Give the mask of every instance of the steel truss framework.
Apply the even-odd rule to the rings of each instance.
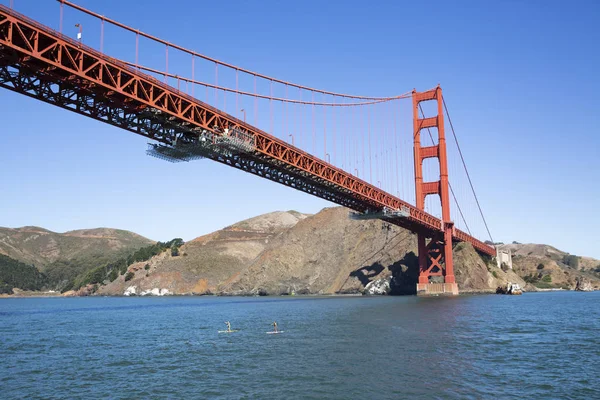
[[[254,138],[254,152],[226,155],[214,153],[207,155],[211,159],[320,197],[360,212],[378,212],[386,208],[394,210],[402,209],[409,210],[409,217],[383,218],[389,222],[417,232],[433,235],[442,231],[443,225],[439,219],[366,182],[242,121],[179,91],[117,60],[102,54],[5,7],[0,5],[0,86],[116,126],[165,144],[182,143],[194,144],[199,138],[198,129],[207,130],[218,136],[228,131],[237,131]],[[495,256],[495,249],[457,229],[452,229],[452,240],[470,242],[478,251]]]
[[[455,230],[450,211],[449,189],[447,155],[444,122],[442,89],[438,86],[435,90],[421,93],[413,92],[413,123],[416,207],[423,210],[425,204],[425,200],[428,195],[438,195],[441,203],[442,215],[442,232],[427,233],[423,232],[418,232],[419,270],[419,284],[430,284],[430,277],[437,276],[444,276],[444,283],[455,284],[455,279],[453,268],[452,242]],[[439,163],[440,177],[438,181],[424,182],[423,177],[423,161],[428,158],[436,158]],[[421,147],[421,129],[436,128],[438,132],[438,143],[427,147]],[[427,101],[437,101],[437,115],[429,118],[419,118],[419,103]]]

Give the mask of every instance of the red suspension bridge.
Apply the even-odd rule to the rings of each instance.
[[[207,158],[325,199],[353,210],[352,217],[358,219],[378,218],[417,233],[420,271],[418,292],[458,293],[452,262],[452,242],[468,242],[479,252],[495,257],[497,250],[475,237],[484,233],[491,237],[465,165],[440,87],[422,92],[414,91],[390,97],[359,96],[322,90],[284,81],[217,60],[158,38],[64,0],[59,0],[58,32],[16,12],[10,7],[0,5],[0,86],[149,138],[148,154],[172,162]],[[65,35],[66,9],[86,21],[86,44],[83,43],[83,23],[77,22],[77,41]],[[136,52],[110,43],[125,43],[128,34]],[[165,54],[162,66],[156,66],[157,49]],[[99,29],[96,36],[87,33],[94,19]],[[109,29],[112,34],[119,32],[119,40],[106,41]],[[451,128],[452,140],[446,138],[446,120]],[[458,210],[456,226],[449,210]],[[461,175],[465,177],[462,183],[453,178]]]

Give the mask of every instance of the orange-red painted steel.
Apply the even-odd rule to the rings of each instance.
[[[353,208],[359,211],[379,211],[385,207],[395,210],[402,208],[409,210],[409,217],[389,219],[389,222],[421,232],[441,232],[445,229],[442,221],[418,208],[326,162],[255,127],[179,91],[147,75],[128,66],[124,63],[92,49],[5,7],[0,5],[0,55],[18,65],[26,64],[28,69],[35,69],[47,79],[55,79],[57,83],[66,82],[81,89],[103,101],[116,104],[141,114],[153,110],[167,116],[172,123],[204,129],[220,135],[227,129],[240,131],[254,138],[255,152],[254,157],[281,169],[286,169],[297,176],[310,181],[315,185],[326,186],[339,193],[357,200]],[[471,242],[478,251],[495,256],[495,250],[477,239],[458,230],[452,230],[454,240]],[[139,130],[129,129],[134,132],[165,143],[171,143],[168,138]],[[425,92],[416,96],[435,96],[435,93]],[[111,120],[101,119],[105,122],[114,124]],[[42,99],[49,102],[53,99]],[[72,111],[83,113],[76,109]]]
[[[426,196],[436,193],[440,197],[442,213],[442,232],[437,232],[432,235],[424,232],[418,232],[419,268],[420,266],[419,284],[426,284],[430,282],[430,277],[443,274],[445,283],[455,283],[453,268],[452,244],[455,231],[450,212],[449,187],[446,143],[444,125],[442,89],[438,86],[437,88],[423,93],[413,92],[414,158],[416,198],[416,207],[423,210]],[[440,177],[438,181],[430,182],[423,182],[423,160],[432,157],[438,158],[440,171]],[[421,147],[421,129],[436,127],[438,131],[438,144],[430,147]],[[437,116],[419,119],[419,105],[422,101],[437,101]],[[430,240],[428,245],[426,239]],[[444,264],[442,270],[442,259]]]

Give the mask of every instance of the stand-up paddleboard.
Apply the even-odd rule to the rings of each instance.
[[[222,331],[218,331],[218,333],[232,333],[240,331],[238,330],[234,330],[226,331],[228,330],[224,330]]]
[[[265,333],[269,334],[280,334],[285,332],[283,331],[272,331],[268,332]]]

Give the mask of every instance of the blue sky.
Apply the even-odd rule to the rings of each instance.
[[[286,80],[333,91],[385,96],[442,85],[470,172],[495,240],[546,243],[575,254],[600,257],[597,204],[600,194],[597,157],[600,152],[598,55],[600,3],[589,1],[406,2],[402,1],[377,2],[367,8],[364,2],[342,1],[266,2],[128,1],[81,1],[77,3],[152,34],[219,59]],[[37,225],[56,231],[105,226],[131,230],[158,241],[180,236],[187,240],[261,213],[291,209],[311,213],[333,204],[207,160],[173,165],[145,156],[146,139],[5,90],[0,92],[0,149],[2,192],[0,199],[0,226]],[[50,0],[14,0],[16,10],[58,29],[58,3]],[[74,22],[83,22],[85,42],[97,46],[97,27],[87,18],[68,10],[65,14],[65,33],[75,36]],[[132,58],[135,41],[121,41],[107,29],[106,49],[111,54]],[[143,56],[148,64],[163,62],[163,51],[148,47]],[[171,53],[170,70],[185,68],[183,58]]]

